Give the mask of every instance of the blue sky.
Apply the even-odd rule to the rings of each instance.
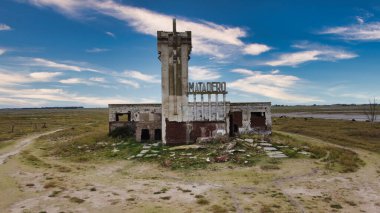
[[[0,5],[0,107],[29,107],[78,105],[88,107],[105,106],[109,103],[131,103],[160,102],[161,97],[160,76],[160,63],[157,58],[156,30],[171,30],[171,19],[176,16],[178,31],[191,30],[193,37],[193,49],[190,62],[190,81],[226,81],[229,101],[270,101],[274,104],[304,104],[367,103],[369,98],[380,97],[380,2],[367,0],[347,1],[330,0],[310,1],[231,1],[225,0],[213,1],[109,0],[1,0]]]

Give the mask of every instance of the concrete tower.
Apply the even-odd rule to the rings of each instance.
[[[188,121],[188,98],[187,94],[188,88],[188,63],[192,46],[191,43],[191,31],[181,32],[176,32],[176,20],[173,18],[173,32],[157,31],[157,40],[159,59],[161,61],[162,87],[162,140],[164,144],[169,143],[169,144],[182,143],[185,141],[174,141],[182,139],[180,137],[176,138],[175,135],[171,136],[172,141],[167,141],[168,130],[171,135],[174,128],[176,129],[177,122],[181,126],[178,130],[177,134],[186,135],[185,130],[184,123]],[[171,126],[171,129],[166,127]]]

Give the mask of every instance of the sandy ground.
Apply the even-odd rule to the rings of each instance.
[[[279,164],[280,170],[263,171],[258,167],[238,167],[227,164],[215,164],[204,170],[174,171],[162,167],[158,164],[124,160],[105,162],[101,164],[80,163],[69,163],[50,158],[38,156],[45,162],[44,166],[37,167],[26,163],[21,154],[17,155],[0,166],[0,208],[6,212],[166,212],[258,212],[269,208],[277,212],[380,212],[380,156],[372,152],[354,149],[367,164],[357,172],[343,174],[325,170],[322,162],[312,159],[285,159]],[[38,147],[28,146],[32,154],[39,156]],[[316,143],[326,143],[317,139],[304,137]],[[204,197],[202,202],[198,203],[200,195]]]

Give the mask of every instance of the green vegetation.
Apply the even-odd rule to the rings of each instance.
[[[207,199],[203,198],[197,198],[197,199],[196,203],[202,205],[208,205],[210,203]]]
[[[227,209],[218,205],[212,205],[211,208],[211,212],[216,213],[227,213],[228,211]]]
[[[125,127],[118,127],[109,133],[109,137],[110,136],[114,138],[124,138],[133,137],[135,133],[133,128],[131,126],[127,126]]]
[[[317,143],[316,141],[312,141],[310,138],[278,132],[274,132],[272,136],[273,141],[280,144],[287,145],[300,149],[305,149],[312,154],[311,157],[319,159],[325,163],[327,169],[335,170],[341,172],[354,172],[358,170],[363,163],[363,161],[359,158],[358,154],[350,150],[330,145]]]
[[[306,120],[302,118],[273,118],[273,129],[281,131],[295,133],[313,137],[332,143],[348,147],[356,147],[380,153],[380,123],[358,122],[340,120],[310,119]]]
[[[80,204],[84,202],[85,200],[82,199],[77,197],[71,197],[69,200],[72,202]]]
[[[46,131],[59,128],[65,128],[78,127],[89,124],[100,125],[107,129],[108,115],[108,109],[11,109],[0,109],[0,148],[2,148],[2,142],[24,136],[28,134]]]

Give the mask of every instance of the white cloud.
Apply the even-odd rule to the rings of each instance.
[[[364,24],[365,21],[363,17],[359,16],[357,16],[355,17],[357,22],[360,24]]]
[[[371,99],[372,97],[373,96],[363,93],[343,93],[345,94],[341,94],[340,96],[345,97],[347,97],[351,99],[353,98],[356,99],[363,99],[367,101]]]
[[[155,75],[150,75],[142,73],[138,71],[130,70],[128,70],[123,72],[123,75],[126,77],[132,78],[147,82],[152,83],[159,83],[162,81]]]
[[[0,70],[0,85],[5,85],[20,84],[25,83],[40,82],[44,82],[52,80],[55,77],[61,75],[61,73],[57,72],[35,72],[27,74],[23,73],[18,73],[14,71],[12,71]]]
[[[359,56],[357,54],[346,51],[342,49],[338,48],[305,42],[303,42],[292,46],[299,49],[303,49],[304,50],[292,53],[281,54],[277,59],[268,61],[263,64],[274,66],[295,66],[306,62],[313,61],[335,61],[345,59],[351,59]]]
[[[357,21],[360,23],[347,26],[345,26],[331,27],[321,31],[320,34],[328,34],[335,35],[345,40],[371,41],[380,41],[380,22],[376,22],[364,23],[364,20],[360,21],[359,20]]]
[[[0,48],[0,55],[3,55],[6,51],[6,49],[2,48]]]
[[[107,106],[107,104],[125,103],[140,102],[145,102],[145,100],[132,100],[124,98],[116,97],[103,97],[87,96],[79,95],[75,93],[71,93],[61,89],[20,89],[8,88],[0,87],[0,106],[9,106],[14,104],[18,106],[30,107],[31,106],[41,106],[44,104],[54,102],[59,102],[79,104],[84,104],[90,106]]]
[[[80,17],[83,10],[92,10],[104,15],[110,16],[123,21],[138,32],[152,36],[156,36],[158,30],[172,31],[172,20],[173,16],[155,12],[147,9],[124,5],[111,0],[106,1],[98,0],[85,0],[81,1],[73,0],[29,0],[33,5],[51,7],[71,17]],[[245,45],[241,38],[247,35],[246,31],[242,28],[238,27],[231,27],[204,21],[191,21],[185,18],[177,18],[177,25],[178,31],[192,31],[193,41],[193,53],[201,55],[210,55],[217,58],[225,58],[231,55],[231,51],[237,50]],[[253,50],[251,45],[248,45],[248,52],[256,54],[259,50]],[[112,32],[106,34],[112,36]]]
[[[189,68],[189,77],[191,80],[198,81],[202,81],[215,80],[220,78],[221,76],[217,71],[209,69],[209,68],[201,66],[192,66],[190,67]]]
[[[116,37],[114,33],[107,31],[109,32],[105,32],[105,34],[111,37],[115,38]]]
[[[106,82],[105,78],[99,77],[92,77],[88,80],[101,83],[105,83]]]
[[[88,84],[86,85],[90,84],[91,84],[91,83],[84,79],[78,78],[71,78],[67,79],[64,79],[59,81],[60,83],[65,84]]]
[[[313,50],[315,51],[303,51],[294,53],[284,54],[280,55],[278,59],[271,61],[266,62],[267,65],[274,66],[292,66],[300,64],[305,62],[318,60],[318,58],[317,56],[321,54],[320,51]]]
[[[272,69],[271,74],[276,74],[280,73],[280,70],[276,69],[277,70],[273,70]]]
[[[269,51],[271,48],[268,46],[264,44],[260,44],[254,43],[252,44],[246,45],[243,49],[243,53],[245,54],[254,55],[258,55],[265,52]]]
[[[125,79],[119,79],[118,81],[123,84],[134,87],[135,88],[140,88],[140,87],[139,83],[129,80]]]
[[[28,64],[34,66],[52,68],[61,70],[78,71],[76,72],[87,71],[98,72],[100,71],[91,68],[81,67],[82,66],[71,65],[63,63],[60,63],[45,59],[41,58],[33,58],[30,64]]]
[[[42,81],[49,81],[56,77],[60,75],[62,75],[62,73],[60,72],[32,72],[34,73],[30,73],[29,76],[34,79]]]
[[[10,97],[1,97],[0,95],[0,107],[12,107],[10,108],[19,107],[35,107],[42,106],[47,103],[45,102],[47,101],[31,101],[27,99],[14,98]]]
[[[296,87],[296,84],[302,80],[295,76],[289,75],[269,74],[265,74],[260,71],[253,71],[245,69],[235,69],[231,72],[239,73],[245,75],[245,77],[228,83],[228,88],[230,88],[244,92],[254,94],[285,101],[296,102],[315,102],[321,100],[311,97],[307,97],[295,94],[291,91]]]
[[[109,51],[109,49],[103,48],[93,48],[91,49],[87,49],[86,52],[91,53],[96,53],[105,52]]]
[[[9,26],[5,24],[0,24],[0,31],[8,31],[13,29]]]

